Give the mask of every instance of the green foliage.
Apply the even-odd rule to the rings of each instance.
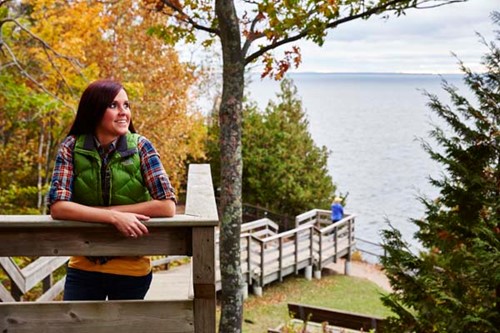
[[[70,112],[56,112],[59,103],[46,94],[37,92],[7,70],[0,73],[0,158],[2,162],[2,168],[0,168],[0,210],[4,214],[33,214],[40,213],[43,202],[43,194],[47,189],[47,180],[51,172],[47,158],[55,149],[56,144],[51,138],[59,136],[62,130],[61,124]]]
[[[426,211],[426,217],[413,221],[419,228],[416,236],[427,250],[418,255],[412,254],[396,229],[384,231],[386,256],[383,263],[394,289],[394,293],[384,298],[384,302],[399,316],[390,319],[391,326],[394,332],[500,332],[500,224],[500,165],[500,50],[496,43],[485,44],[490,51],[482,60],[488,72],[481,74],[473,73],[461,63],[465,83],[475,95],[477,107],[461,96],[456,88],[444,82],[443,86],[450,96],[453,106],[443,105],[436,96],[426,93],[430,100],[429,107],[448,124],[447,131],[437,126],[431,133],[440,147],[436,150],[428,144],[423,144],[431,157],[442,165],[446,171],[441,179],[431,179],[432,183],[440,189],[440,196],[434,200],[422,198]],[[500,13],[494,13],[496,24],[500,23]]]
[[[326,147],[317,147],[309,132],[309,124],[301,102],[297,95],[297,90],[290,79],[281,82],[281,92],[277,94],[278,102],[270,102],[264,112],[259,111],[255,104],[247,103],[243,112],[244,117],[243,124],[242,150],[243,160],[243,200],[247,203],[267,208],[272,211],[293,216],[314,208],[328,209],[335,189],[327,169],[328,152]],[[217,185],[218,181],[217,174],[219,169],[218,160],[218,127],[215,120],[209,130],[211,138],[207,145]]]

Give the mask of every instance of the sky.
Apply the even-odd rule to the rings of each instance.
[[[476,32],[482,34],[488,41],[493,41],[495,27],[489,15],[494,10],[500,11],[500,0],[470,0],[465,3],[457,3],[437,8],[421,10],[408,10],[406,16],[395,17],[385,20],[378,17],[373,17],[366,21],[354,21],[329,32],[327,39],[322,48],[310,42],[299,43],[302,53],[302,65],[293,72],[385,72],[408,73],[431,73],[435,74],[460,73],[457,63],[457,59],[452,56],[452,52],[468,66],[475,71],[481,71],[480,59],[487,51],[486,47],[480,43]]]
[[[481,72],[483,68],[480,63],[482,56],[487,52],[487,48],[479,42],[478,32],[488,41],[494,41],[494,31],[500,28],[492,23],[490,15],[493,10],[500,11],[500,0],[469,0],[463,3],[457,3],[430,9],[408,10],[404,16],[385,19],[379,16],[374,16],[367,20],[354,20],[329,31],[325,43],[321,47],[309,41],[302,40],[295,44],[286,45],[275,50],[275,56],[282,56],[284,51],[292,45],[300,46],[302,57],[302,62],[299,68],[290,70],[290,72],[353,73],[366,72],[447,74],[461,73],[453,53],[474,71]],[[216,43],[215,52],[205,53],[199,45],[181,45],[177,47],[182,60],[197,63],[208,65],[207,61],[220,67],[220,59],[215,59],[213,54],[220,54],[220,45]],[[262,72],[262,65],[252,64],[251,72]]]

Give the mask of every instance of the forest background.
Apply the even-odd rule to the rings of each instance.
[[[220,164],[218,138],[219,131],[217,114],[219,97],[216,68],[213,59],[207,59],[208,66],[197,66],[180,61],[176,50],[165,43],[166,34],[158,38],[156,27],[161,25],[164,15],[146,2],[127,0],[112,2],[89,1],[35,0],[26,2],[1,1],[0,6],[1,51],[0,59],[0,158],[3,162],[0,172],[0,211],[4,214],[31,214],[46,213],[45,196],[48,190],[55,156],[59,144],[66,135],[71,124],[83,89],[92,81],[101,78],[112,78],[124,83],[131,101],[134,123],[137,130],[152,141],[162,156],[162,162],[182,201],[185,187],[187,165],[194,162],[211,164],[216,188],[219,184]],[[324,147],[317,147],[308,132],[308,122],[292,81],[284,81],[276,102],[271,103],[265,110],[259,110],[255,104],[247,100],[244,109],[245,114],[243,144],[244,177],[243,202],[282,214],[294,215],[312,208],[328,208],[335,189],[327,170],[328,150]],[[198,99],[212,97],[214,104],[211,114],[203,114],[199,108]]]

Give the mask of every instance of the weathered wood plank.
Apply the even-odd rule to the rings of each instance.
[[[296,234],[303,232],[304,230],[308,230],[314,227],[311,225],[304,225],[294,229],[263,239],[264,242],[269,242],[278,240],[279,238],[286,237],[291,237]]]
[[[293,317],[298,319],[321,323],[327,321],[329,325],[338,326],[344,328],[367,331],[371,329],[375,329],[377,333],[382,332],[384,319],[380,317],[370,316],[342,311],[304,305],[300,304],[288,303],[288,308],[289,312],[294,313]]]
[[[186,206],[185,211],[186,215],[202,217],[218,222],[218,214],[213,187],[209,164],[191,164],[189,167],[188,175],[189,183],[188,181],[187,191],[188,195],[186,199]]]
[[[215,299],[201,299],[195,298],[194,301],[195,333],[216,333],[215,307]]]
[[[22,273],[25,278],[25,290],[30,290],[41,281],[48,276],[54,271],[60,267],[65,264],[69,257],[40,257],[26,267],[21,270]]]
[[[6,303],[0,304],[0,332],[17,333],[109,333],[118,331],[122,333],[158,332],[167,333],[194,333],[194,325],[192,312],[193,308],[192,301],[171,301],[167,302],[161,301],[119,301],[97,302],[91,302],[62,302],[40,303]]]
[[[193,228],[192,234],[193,250],[193,257],[192,264],[193,266],[192,275],[194,291],[194,314],[196,326],[194,332],[201,333],[215,333],[216,290],[215,279],[215,253],[214,249],[215,243],[215,235],[213,226],[204,228]]]
[[[214,278],[215,256],[213,251],[215,244],[213,227],[208,227],[206,228],[194,228],[192,236],[193,242],[193,279],[194,283],[209,284],[214,282]]]
[[[15,300],[7,289],[0,283],[0,301],[3,302],[15,302]]]
[[[13,282],[21,292],[24,293],[28,290],[25,289],[25,280],[23,275],[20,269],[17,265],[12,258],[6,257],[0,257],[0,265],[4,270],[11,280],[12,284]]]
[[[102,223],[95,223],[61,220],[54,220],[48,215],[0,215],[0,229],[16,227],[23,228],[42,227],[46,227],[50,228],[54,227],[63,228],[89,228],[93,229],[98,228],[108,228],[109,225]],[[143,223],[148,227],[176,227],[180,226],[187,227],[214,225],[214,226],[218,224],[217,218],[203,216],[179,214],[168,218],[153,218]],[[188,198],[190,195],[188,192]]]
[[[294,226],[298,227],[303,224],[308,223],[312,223],[313,225],[316,221],[316,216],[318,212],[318,210],[316,209],[314,209],[299,215],[297,216],[296,217],[296,225]]]
[[[61,279],[53,285],[42,295],[35,301],[37,302],[48,302],[54,300],[57,296],[63,292],[66,277],[64,277]]]
[[[244,223],[242,224],[241,229],[241,233],[245,233],[246,232],[250,233],[254,233],[255,230],[264,228],[273,231],[271,232],[275,234],[277,233],[279,228],[278,224],[267,218],[263,218],[255,221]]]
[[[98,255],[104,256],[169,254],[180,255],[191,254],[191,228],[187,227],[163,228],[150,227],[148,235],[136,239],[123,236],[110,226],[106,228],[52,228],[42,227],[20,228],[3,228],[0,233],[0,256],[58,256],[81,255],[91,256]]]

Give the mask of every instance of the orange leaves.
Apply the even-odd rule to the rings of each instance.
[[[192,69],[179,61],[177,53],[174,49],[165,45],[164,41],[147,34],[148,28],[165,23],[165,12],[172,12],[171,8],[165,8],[161,14],[152,9],[161,2],[149,0],[94,1],[30,0],[26,7],[31,8],[22,19],[30,24],[27,29],[41,38],[57,52],[67,57],[60,59],[30,40],[28,34],[23,34],[15,48],[21,62],[30,64],[30,73],[67,103],[75,107],[84,87],[97,78],[113,78],[122,81],[129,90],[134,122],[139,132],[149,138],[160,152],[166,170],[177,188],[184,178],[185,162],[188,157],[196,158],[203,155],[202,147],[205,134],[202,119],[190,105],[190,91],[195,79]],[[37,143],[45,139],[48,146],[47,160],[53,162],[54,147],[60,142],[72,120],[72,115],[62,112],[60,106],[48,107],[44,106],[50,116],[42,117],[45,133],[35,128],[30,136],[33,147],[22,146],[17,148],[31,153],[33,163],[40,162],[40,158],[36,155]],[[31,180],[18,179],[26,186],[32,186]],[[22,133],[13,133],[13,137],[23,137]],[[173,0],[171,4],[182,5],[178,0]],[[46,132],[55,135],[50,138]],[[67,61],[74,58],[75,62]]]
[[[301,57],[300,48],[294,45],[291,50],[284,51],[284,56],[281,60],[276,60],[271,54],[267,53],[263,56],[264,69],[261,75],[262,78],[268,76],[277,80],[281,80],[286,72],[293,66],[294,68],[298,68],[301,62]]]
[[[162,26],[165,17],[162,13],[154,12],[145,7],[134,6],[134,0],[123,0],[107,9],[105,15],[116,22],[107,28],[112,34],[113,38],[102,40],[99,55],[93,59],[99,64],[102,77],[113,77],[124,82],[131,93],[132,111],[135,126],[139,133],[149,138],[158,150],[165,168],[177,190],[184,178],[185,170],[185,162],[188,157],[195,158],[201,157],[204,153],[201,149],[206,136],[201,116],[191,107],[190,90],[196,79],[192,70],[188,65],[180,63],[177,53],[173,48],[165,45],[164,40],[147,34],[149,27]],[[121,19],[116,21],[117,16]]]
[[[64,2],[53,0],[29,1],[33,8],[31,15],[32,23],[31,32],[45,41],[53,50],[74,60],[70,62],[65,59],[55,57],[49,52],[45,52],[37,46],[29,50],[32,58],[38,61],[40,68],[40,72],[44,73],[44,85],[50,90],[62,94],[61,87],[66,87],[66,91],[71,94],[73,98],[77,96],[77,92],[72,92],[73,82],[78,79],[82,70],[87,59],[83,45],[87,45],[93,42],[107,22],[98,14],[103,10],[103,5],[99,3],[91,3],[84,1],[79,1],[68,4]]]

